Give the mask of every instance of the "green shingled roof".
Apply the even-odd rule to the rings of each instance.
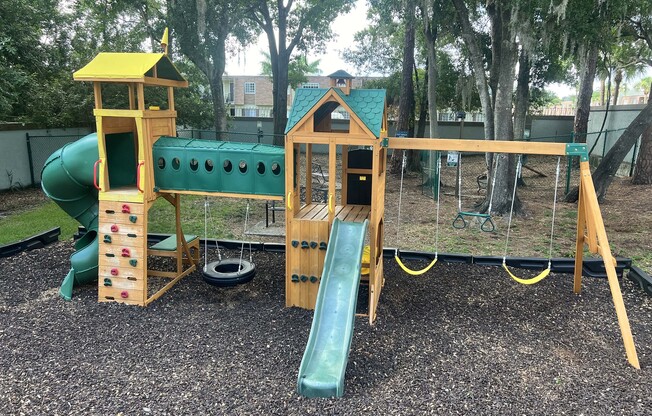
[[[334,90],[338,95],[342,101],[348,105],[353,113],[357,116],[376,137],[380,137],[380,132],[382,125],[386,94],[385,90],[374,90],[352,89],[347,97],[341,90],[336,88]],[[287,125],[286,129],[286,133],[290,131],[317,103],[329,90],[327,89],[307,89],[301,88],[296,91],[293,105]]]
[[[382,125],[384,108],[385,108],[385,98],[386,94],[385,90],[374,90],[354,89],[350,90],[350,94],[347,96],[339,89],[334,89],[344,100],[354,112],[376,137],[380,137],[380,133]]]
[[[300,88],[296,90],[291,111],[286,127],[285,133],[287,134],[315,105],[326,93],[328,89]]]

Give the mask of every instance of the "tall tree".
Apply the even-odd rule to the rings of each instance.
[[[439,11],[435,7],[441,2],[435,2],[431,0],[422,0],[420,7],[423,23],[423,28],[427,61],[427,87],[428,113],[430,114],[429,137],[434,138],[438,137],[437,99],[437,86],[438,82],[437,59],[436,45],[438,36],[438,23],[440,19]]]
[[[632,183],[638,185],[647,185],[652,184],[652,122],[644,131],[641,136],[641,142],[638,153],[633,177],[632,178]],[[648,106],[652,101],[652,89],[648,86],[647,90],[648,94]]]
[[[246,44],[252,33],[251,27],[243,23],[245,15],[248,10],[248,2],[241,0],[233,1],[211,0],[167,0],[168,20],[181,52],[198,68],[205,74],[209,84],[213,106],[214,120],[214,129],[218,132],[226,131],[226,111],[223,86],[223,77],[226,61],[226,43],[231,39],[235,39]]]
[[[403,13],[403,20],[405,29],[402,58],[401,85],[399,100],[398,116],[396,126],[396,130],[406,132],[408,137],[414,136],[414,116],[415,102],[414,93],[413,70],[415,64],[415,60],[416,2],[415,0],[404,0]],[[401,171],[405,151],[394,151],[390,160],[389,169],[390,172],[397,173]],[[414,170],[419,163],[418,159],[414,161],[414,156],[408,153],[408,166],[410,170]]]
[[[469,10],[464,0],[451,0],[455,8],[461,29],[461,36],[467,49],[471,68],[474,75],[475,85],[478,92],[482,109],[484,116],[484,134],[486,140],[494,140],[494,125],[493,100],[489,89],[489,85],[485,71],[485,60],[483,51],[481,48],[480,36],[476,33],[472,26],[469,14]]]
[[[580,62],[580,85],[577,98],[576,111],[574,119],[574,129],[575,141],[579,143],[586,143],[591,99],[593,91],[593,82],[595,78],[597,66],[598,48],[598,44],[592,43],[581,53],[582,59]]]
[[[248,16],[265,33],[268,43],[272,69],[273,85],[273,109],[274,131],[275,136],[274,144],[283,145],[282,137],[284,133],[287,121],[287,94],[289,82],[289,64],[295,50],[320,49],[326,41],[333,37],[331,26],[332,21],[340,14],[347,13],[354,2],[353,0],[257,0],[250,3]]]
[[[515,69],[518,56],[518,46],[516,42],[520,22],[534,18],[525,14],[531,10],[506,2],[487,2],[483,13],[488,17],[490,24],[489,30],[491,53],[490,61],[485,64],[485,56],[480,47],[481,34],[475,31],[471,23],[469,8],[463,0],[452,0],[461,28],[462,37],[468,52],[485,118],[485,140],[513,140],[514,134],[513,113],[513,86],[516,78]],[[521,204],[517,194],[513,192],[516,165],[514,156],[498,158],[494,165],[492,158],[488,156],[488,168],[492,177],[493,188],[489,193],[493,198],[492,212],[504,213],[510,210],[512,205],[512,195],[515,195],[513,206],[516,211],[520,210]],[[483,213],[489,208],[489,196],[478,208]]]
[[[592,176],[598,199],[603,200],[614,177],[624,158],[642,134],[652,126],[652,101],[648,100],[647,104],[628,126],[601,161]],[[637,46],[633,49],[639,50],[639,61],[652,66],[652,16],[650,12],[652,8],[652,0],[642,0],[628,6],[627,13],[618,16],[623,27],[622,34],[627,42],[633,39]],[[566,201],[576,201],[578,197],[578,189],[574,188],[566,197]]]

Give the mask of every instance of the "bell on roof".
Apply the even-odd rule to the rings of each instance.
[[[330,86],[333,88],[339,88],[344,94],[348,96],[352,87],[352,81],[354,77],[343,70],[339,70],[327,76],[330,78]]]

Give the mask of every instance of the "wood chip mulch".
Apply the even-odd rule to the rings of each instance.
[[[58,285],[68,270],[72,243],[62,242],[0,261],[0,414],[257,414],[425,414],[650,414],[652,410],[652,300],[626,278],[621,284],[642,367],[638,372],[627,364],[607,280],[586,278],[581,295],[573,295],[571,275],[553,275],[536,286],[521,286],[511,281],[500,268],[437,264],[430,273],[416,279],[399,271],[392,260],[385,260],[386,281],[375,326],[370,326],[365,318],[357,318],[347,372],[345,397],[338,399],[305,399],[296,393],[296,378],[310,329],[312,312],[284,306],[284,258],[281,254],[253,253],[259,272],[252,283],[224,290],[206,285],[195,272],[147,308],[97,302],[97,290],[93,285],[77,288],[70,303],[57,297]]]

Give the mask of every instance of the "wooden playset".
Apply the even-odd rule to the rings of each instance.
[[[383,283],[383,236],[387,154],[389,149],[512,154],[552,155],[580,158],[580,183],[573,291],[580,293],[584,246],[602,257],[629,363],[638,369],[639,364],[608,241],[590,173],[586,145],[574,144],[388,137],[385,90],[353,90],[351,76],[342,71],[332,74],[331,88],[297,90],[287,126],[285,148],[177,138],[173,88],[188,86],[165,53],[102,53],[73,76],[76,80],[93,82],[97,131],[97,161],[84,161],[93,164],[93,182],[99,201],[99,214],[86,222],[97,237],[98,300],[147,306],[181,279],[196,270],[199,260],[199,238],[182,233],[180,195],[189,194],[286,201],[286,305],[316,310],[311,336],[300,371],[299,391],[308,396],[341,395],[359,284],[368,284],[368,310],[358,314],[366,316],[370,324],[375,321]],[[150,247],[147,241],[148,211],[159,196],[174,205],[176,234]],[[313,198],[313,152],[317,145],[328,151],[328,166],[319,174],[328,180],[325,199]],[[105,84],[116,84],[127,90],[128,109],[105,108],[102,91]],[[146,90],[151,87],[167,88],[167,104],[146,108]],[[148,256],[166,256],[174,258],[173,270],[151,270]],[[160,290],[149,293],[148,275],[171,279]],[[360,254],[365,243],[369,246],[368,274],[361,278]],[[342,109],[349,117],[346,129],[332,122],[335,109]],[[338,350],[337,367],[327,367],[329,350]],[[344,332],[348,335],[321,340],[317,334]],[[54,167],[56,158],[65,167],[63,151],[47,163]],[[44,182],[50,187],[52,173],[44,172]],[[74,264],[68,277],[75,275]],[[56,199],[64,208],[63,198]]]

